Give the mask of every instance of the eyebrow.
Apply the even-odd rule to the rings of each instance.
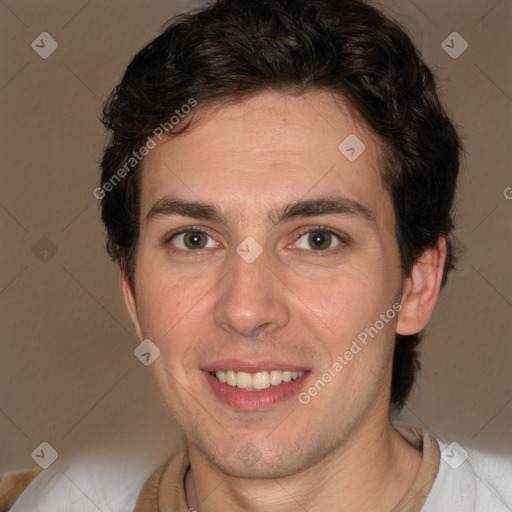
[[[344,197],[336,196],[329,196],[312,199],[295,201],[285,206],[270,213],[268,218],[269,222],[276,224],[296,218],[300,218],[325,215],[341,214],[351,216],[358,216],[369,222],[375,222],[375,215],[369,208],[356,201]]]
[[[329,196],[312,199],[295,201],[276,209],[271,210],[267,218],[267,222],[274,225],[297,218],[302,218],[325,215],[345,215],[359,217],[371,223],[375,223],[375,215],[369,208],[354,200],[338,196]],[[219,222],[227,225],[227,216],[214,205],[200,201],[185,201],[169,197],[163,197],[153,204],[146,217],[146,223],[157,217],[176,215]]]

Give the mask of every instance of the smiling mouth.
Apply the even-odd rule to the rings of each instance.
[[[225,383],[232,387],[248,391],[259,391],[267,389],[271,387],[276,387],[282,384],[299,379],[304,375],[305,371],[283,371],[279,370],[263,371],[251,373],[229,370],[224,371],[208,372],[214,377],[222,383]]]

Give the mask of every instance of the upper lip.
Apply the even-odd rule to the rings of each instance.
[[[309,369],[303,365],[299,365],[287,362],[264,359],[259,360],[239,359],[220,359],[203,366],[202,370],[210,372],[225,371],[231,370],[250,373],[254,373],[262,371],[280,370],[281,371],[293,371],[297,372],[302,371],[308,371]]]

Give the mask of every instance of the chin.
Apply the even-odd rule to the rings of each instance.
[[[225,474],[234,478],[261,480],[268,479],[273,479],[287,477],[296,473],[295,464],[290,464],[290,462],[283,462],[281,459],[278,463],[274,460],[268,460],[264,457],[256,463],[252,465],[248,465],[243,461],[239,460],[223,461],[216,460],[212,462]]]
[[[220,451],[218,446],[214,447],[212,452],[207,448],[201,450],[214,466],[221,470],[225,474],[233,478],[256,479],[271,479],[287,477],[308,469],[324,456],[317,450],[313,450],[314,456],[310,456],[303,450],[307,448],[303,444],[301,449],[294,445],[285,446],[281,443],[277,444],[271,443],[267,439],[260,443],[256,441],[252,442],[226,444]]]

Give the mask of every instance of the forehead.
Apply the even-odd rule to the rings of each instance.
[[[141,216],[145,216],[153,204],[166,195],[210,202],[235,211],[240,219],[250,210],[266,212],[270,206],[276,207],[289,201],[329,194],[338,194],[363,203],[372,210],[388,200],[381,177],[383,164],[381,145],[376,137],[343,100],[324,91],[310,91],[301,95],[292,95],[275,92],[261,93],[239,102],[206,108],[196,112],[192,125],[181,135],[158,144],[145,158],[142,176]]]

